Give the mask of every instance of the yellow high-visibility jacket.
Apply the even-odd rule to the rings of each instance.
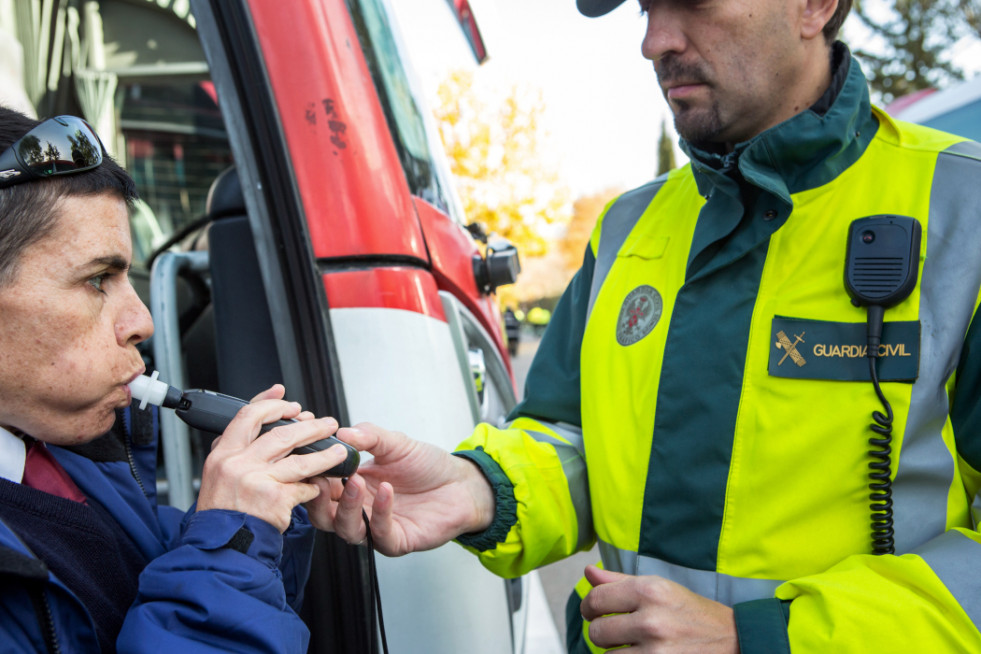
[[[684,144],[692,162],[610,203],[596,226],[584,262],[556,310],[527,379],[525,397],[504,429],[482,424],[457,452],[480,465],[498,494],[497,519],[488,531],[460,538],[495,573],[513,577],[598,543],[605,568],[668,578],[734,608],[742,652],[847,653],[981,652],[981,540],[976,527],[981,505],[981,326],[974,319],[981,287],[981,145],[893,119],[869,104],[866,79],[843,46],[838,45],[835,81],[820,103],[722,156]],[[883,393],[895,414],[891,427],[891,471],[895,554],[873,555],[869,493],[873,411],[882,411],[865,358],[867,309],[852,304],[843,282],[849,225],[856,219],[885,214],[912,217],[923,227],[917,283],[908,298],[887,310],[877,369]],[[574,598],[569,609],[571,650],[592,651]]]

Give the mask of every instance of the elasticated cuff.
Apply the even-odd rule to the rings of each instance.
[[[517,521],[517,502],[515,498],[513,484],[498,463],[479,446],[474,450],[464,450],[452,453],[476,464],[491,486],[495,497],[495,516],[490,526],[485,530],[459,536],[456,540],[461,544],[481,552],[492,549],[505,541],[510,530]]]
[[[789,615],[790,601],[785,601],[775,598],[769,598],[734,604],[734,613],[740,650],[741,654],[791,654],[787,630]]]

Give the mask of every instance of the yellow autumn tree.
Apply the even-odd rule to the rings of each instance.
[[[541,93],[513,87],[503,93],[494,89],[479,89],[470,71],[455,71],[440,85],[434,114],[467,219],[481,224],[488,233],[501,236],[516,245],[523,260],[542,256],[547,252],[549,244],[543,233],[547,225],[568,220],[569,193],[560,182],[557,168],[548,164],[543,149],[546,134],[540,122],[544,109]]]
[[[611,187],[590,195],[580,197],[573,204],[572,214],[563,237],[557,242],[570,278],[582,264],[585,249],[597,220],[604,207],[613,199],[622,193],[623,189]]]

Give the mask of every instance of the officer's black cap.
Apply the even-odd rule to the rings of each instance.
[[[608,13],[622,4],[625,0],[577,0],[577,7],[582,14],[588,17],[598,17]]]

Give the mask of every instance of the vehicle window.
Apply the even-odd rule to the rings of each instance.
[[[68,114],[83,116],[95,128],[109,152],[131,173],[141,199],[131,216],[134,256],[130,277],[141,298],[149,304],[150,295],[147,259],[156,249],[204,215],[208,192],[214,179],[232,163],[230,148],[207,63],[187,0],[153,2],[125,0],[89,0],[85,2],[0,2],[0,44],[21,54],[19,67],[9,66],[26,111],[41,116]],[[186,382],[199,387],[214,387],[214,331],[208,308],[209,292],[206,279],[189,275],[178,278],[178,299],[174,311],[179,314],[182,346],[189,353]],[[191,478],[199,472],[211,440],[210,436],[190,441]],[[162,502],[171,502],[168,483],[161,466],[159,490]],[[141,348],[151,367],[160,368],[149,340]]]
[[[38,116],[65,114],[82,115],[94,126],[109,151],[132,174],[142,200],[132,217],[136,273],[151,251],[204,212],[207,192],[214,177],[231,162],[230,150],[209,79],[208,68],[187,0],[135,3],[130,0],[91,0],[85,3],[17,2],[0,13],[0,39],[6,39],[6,46],[19,53],[21,65],[10,82]],[[39,36],[37,25],[49,25],[48,30]]]
[[[381,0],[347,0],[361,42],[361,46],[382,104],[412,193],[459,219],[451,191],[440,169],[437,148],[438,140],[434,140],[432,130],[427,128],[426,114],[422,113],[420,97],[415,91],[410,76],[402,63],[405,59],[397,32],[391,23],[387,9]]]
[[[233,162],[227,136],[219,111],[212,84],[207,80],[193,81],[164,78],[155,80],[122,83],[117,93],[117,103],[120,107],[120,126],[125,146],[125,163],[137,186],[144,204],[133,218],[134,258],[143,262],[153,249],[204,214],[210,183]]]

